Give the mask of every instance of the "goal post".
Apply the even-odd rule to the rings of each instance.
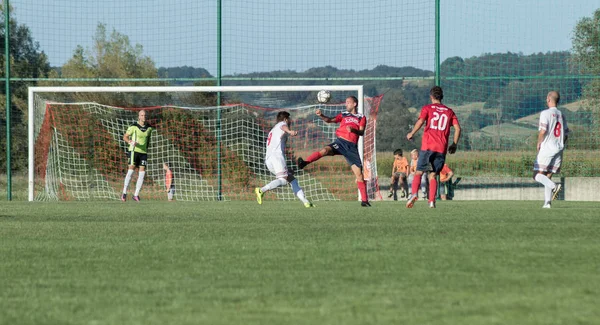
[[[359,142],[360,153],[365,165],[365,176],[369,176],[370,194],[372,200],[379,195],[376,169],[375,140],[376,115],[381,98],[365,98],[362,85],[314,85],[310,86],[186,86],[122,87],[29,87],[28,154],[29,159],[28,200],[70,200],[119,199],[127,164],[123,156],[126,149],[122,137],[128,126],[137,120],[137,111],[147,109],[149,123],[155,127],[148,154],[148,165],[142,193],[149,199],[165,200],[162,165],[166,162],[174,164],[176,199],[184,201],[217,200],[248,200],[253,198],[252,186],[261,186],[272,177],[264,165],[264,142],[266,134],[275,123],[274,117],[280,110],[287,110],[292,114],[293,129],[300,131],[299,136],[288,139],[289,150],[285,153],[289,168],[294,172],[309,198],[316,200],[345,200],[358,198],[355,183],[346,181],[352,174],[339,157],[329,158],[303,170],[297,169],[296,159],[317,150],[334,139],[336,124],[326,125],[313,113],[318,107],[331,117],[345,110],[343,99],[354,94],[359,100],[358,111],[368,117],[367,133]],[[316,93],[323,89],[331,91],[334,99],[325,105],[316,102]],[[292,200],[294,196],[290,189],[280,189],[271,194],[273,199]],[[223,105],[216,106],[216,93],[224,96]]]

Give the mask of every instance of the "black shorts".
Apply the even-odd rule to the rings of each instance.
[[[441,171],[444,165],[445,161],[445,154],[440,153],[427,150],[425,151],[421,150],[418,157],[417,166],[416,170],[425,172],[430,171],[434,171],[437,175]]]
[[[146,153],[132,152],[128,152],[128,166],[132,166],[138,167],[143,166],[144,168],[147,164],[147,155]]]
[[[337,138],[334,142],[328,145],[328,146],[332,148],[335,155],[342,155],[346,158],[347,162],[350,166],[355,165],[360,168],[363,168],[362,164],[358,150],[358,145],[354,143],[347,141],[343,139]]]

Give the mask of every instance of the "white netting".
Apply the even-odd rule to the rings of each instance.
[[[244,104],[204,107],[169,105],[146,107],[125,108],[91,102],[62,102],[43,99],[51,96],[44,94],[35,98],[34,134],[35,138],[35,200],[74,200],[119,199],[127,166],[126,145],[122,138],[127,127],[136,121],[139,110],[146,109],[148,122],[155,128],[149,148],[147,171],[141,196],[147,199],[167,200],[163,163],[168,163],[175,176],[175,199],[182,201],[219,200],[254,200],[252,189],[263,185],[274,179],[264,164],[265,139],[268,132],[275,123],[275,115],[282,110],[290,111],[294,122],[292,128],[299,131],[299,136],[288,138],[287,164],[294,172],[307,197],[314,201],[327,200],[350,200],[358,198],[353,176],[343,157],[326,157],[305,170],[298,170],[296,163],[298,157],[304,157],[334,140],[337,124],[326,124],[313,113],[319,107],[327,116],[334,116],[345,109],[344,104],[312,105],[301,105],[285,108],[269,108]],[[366,115],[375,113],[367,129],[374,134],[365,136],[365,175],[368,180],[370,197],[376,199],[378,194],[374,136],[376,111],[371,100],[365,100]],[[286,186],[269,193],[265,199],[296,200],[291,187]],[[262,93],[262,104],[268,100],[279,105],[286,102],[276,97],[268,98]]]

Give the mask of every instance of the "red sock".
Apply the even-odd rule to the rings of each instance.
[[[429,202],[435,202],[435,201],[437,194],[437,182],[435,178],[429,180],[429,192],[428,194]]]
[[[315,151],[317,152],[314,152],[309,156],[305,159],[306,164],[307,163],[311,163],[320,159],[322,156],[319,151]]]
[[[361,201],[365,202],[369,200],[368,199],[366,187],[366,183],[365,181],[361,181],[356,183],[359,190],[361,198]]]
[[[412,184],[411,193],[413,195],[417,195],[418,193],[418,191],[421,185],[421,175],[419,175],[415,174]]]

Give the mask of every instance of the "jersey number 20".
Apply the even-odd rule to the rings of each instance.
[[[438,112],[433,112],[433,118],[431,119],[430,128],[431,129],[443,131],[446,129],[448,122],[448,116],[443,114],[441,116]]]

